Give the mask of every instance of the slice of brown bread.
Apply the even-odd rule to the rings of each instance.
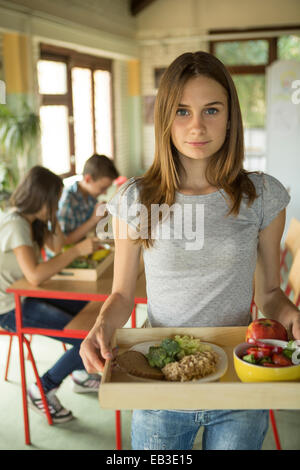
[[[141,353],[137,351],[127,351],[116,357],[116,362],[122,370],[132,375],[140,377],[145,378],[156,380],[164,380],[164,375],[159,368],[155,368],[150,366],[146,357]]]

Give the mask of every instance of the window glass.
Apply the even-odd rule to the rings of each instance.
[[[224,64],[229,65],[262,65],[268,63],[269,45],[268,41],[264,40],[249,40],[247,41],[242,41],[216,42],[215,45],[215,56],[219,58]]]
[[[244,167],[250,171],[265,171],[266,163],[266,132],[265,128],[266,112],[265,89],[265,76],[261,74],[240,74],[242,75],[233,74],[232,77],[236,86],[239,99],[243,121],[244,129],[245,158]]]
[[[95,100],[95,118],[96,140],[96,151],[100,154],[104,154],[109,157],[112,157],[112,127],[111,104],[111,74],[107,71],[98,70],[94,72]]]
[[[265,76],[262,74],[233,74],[232,77],[236,87],[240,103],[244,126],[248,128],[254,127],[255,128],[265,126],[266,110],[265,85]]]
[[[40,94],[63,94],[67,93],[67,68],[66,64],[62,62],[58,62],[50,60],[38,60],[38,80],[39,90]]]
[[[49,106],[43,106],[40,108],[41,128],[42,164],[57,174],[62,174],[67,173],[70,169],[70,156],[69,141],[68,118],[68,110],[66,106],[60,106],[53,105]]]
[[[296,60],[300,61],[300,35],[286,35],[288,36],[283,36],[279,38],[278,39],[278,59],[291,60]]]
[[[76,173],[81,173],[86,160],[94,153],[93,140],[93,111],[92,102],[91,69],[75,67],[72,70],[72,83],[73,105],[74,128],[75,148]]]

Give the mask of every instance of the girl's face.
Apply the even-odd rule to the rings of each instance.
[[[205,76],[199,76],[188,80],[184,88],[182,96],[176,112],[176,115],[171,128],[171,135],[172,141],[178,151],[185,156],[195,160],[200,160],[208,158],[216,153],[222,146],[226,136],[228,116],[228,107],[226,90],[216,81]]]
[[[35,214],[36,218],[45,223],[46,223],[50,220],[49,217],[50,209],[49,205],[45,203],[37,213]],[[56,201],[54,201],[54,207],[53,207],[55,214],[58,210],[58,203],[62,193],[61,191],[60,194]]]

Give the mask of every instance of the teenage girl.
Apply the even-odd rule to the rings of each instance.
[[[11,202],[12,207],[0,217],[0,327],[10,331],[16,331],[14,295],[5,292],[10,284],[24,276],[32,285],[38,285],[60,271],[79,256],[87,255],[96,250],[100,242],[95,239],[87,239],[75,245],[67,251],[45,262],[41,260],[40,251],[42,247],[47,246],[53,251],[59,253],[64,243],[64,238],[56,219],[56,214],[58,203],[63,187],[62,179],[47,169],[40,166],[36,166],[31,169],[12,195]],[[56,338],[66,343],[72,344],[73,348],[67,350],[63,355],[41,378],[52,418],[54,423],[65,422],[72,419],[72,413],[61,405],[56,395],[56,390],[64,379],[74,371],[77,371],[76,387],[78,392],[95,391],[99,386],[99,375],[89,377],[85,370],[78,351],[82,340],[67,338]],[[86,302],[65,300],[32,298],[26,297],[22,303],[23,325],[27,327],[34,327],[56,329],[63,329],[73,316],[81,310]],[[43,414],[43,406],[39,390],[36,384],[32,384],[27,391],[30,405]],[[78,376],[80,370],[85,379],[79,383]]]
[[[154,162],[144,176],[131,179],[106,207],[112,213],[115,239],[115,268],[112,294],[106,301],[93,328],[81,346],[81,356],[88,372],[101,371],[106,359],[112,358],[111,338],[115,329],[120,328],[126,323],[132,310],[141,249],[144,257],[148,303],[148,320],[151,327],[194,327],[247,326],[250,321],[250,307],[253,294],[253,279],[255,274],[255,302],[263,315],[280,321],[296,339],[300,339],[300,313],[281,290],[279,268],[280,244],[285,222],[285,208],[289,201],[289,194],[278,180],[268,174],[247,172],[244,168],[243,126],[237,93],[231,77],[224,65],[214,56],[204,52],[182,54],[169,67],[162,78],[155,105],[155,136],[156,142]],[[202,449],[261,449],[268,426],[268,410],[134,410],[132,422],[132,449],[191,449],[200,426],[204,426]],[[132,216],[128,208],[137,203],[148,210],[148,237],[144,236],[146,224],[144,219]],[[151,220],[151,209],[163,204],[174,209],[165,220]],[[157,229],[169,222],[170,237],[163,237]],[[182,236],[179,238],[178,220],[183,222]],[[129,237],[120,236],[126,229]]]

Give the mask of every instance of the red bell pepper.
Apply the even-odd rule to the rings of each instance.
[[[268,347],[251,347],[246,350],[247,354],[253,354],[255,358],[256,359],[260,359],[264,357],[270,357],[272,354],[272,349]]]
[[[255,342],[251,342],[251,346],[255,346],[265,348],[269,348],[272,352],[273,353],[281,353],[283,350],[283,348],[279,346],[274,345],[257,340],[253,341]]]

